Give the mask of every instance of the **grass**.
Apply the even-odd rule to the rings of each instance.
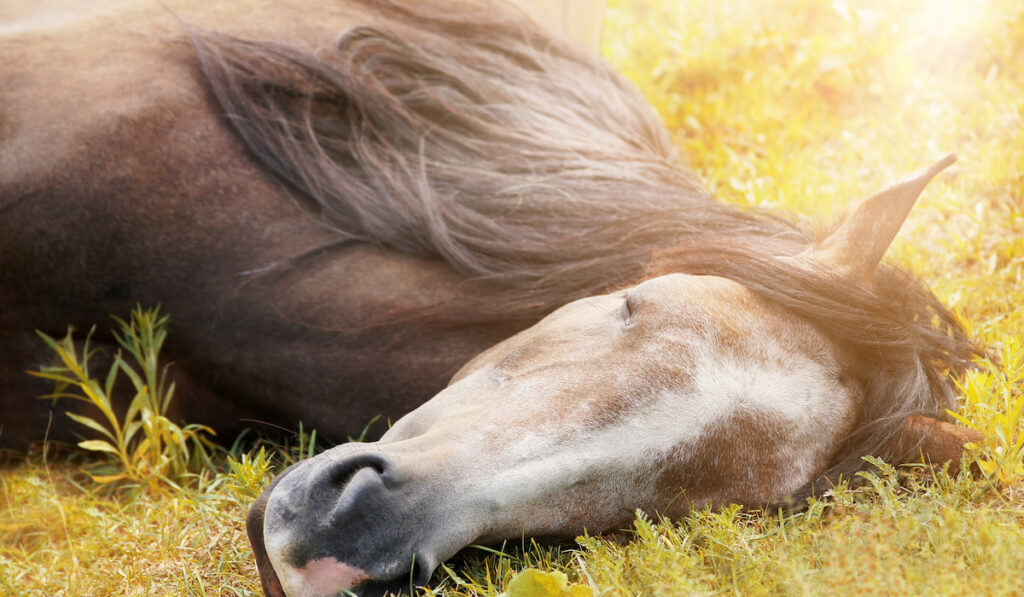
[[[249,497],[238,497],[221,483],[200,483],[187,492],[138,493],[130,500],[111,499],[82,484],[78,468],[70,462],[47,465],[31,461],[5,473],[0,490],[4,494],[0,521],[0,595],[245,595],[259,591],[252,555],[244,539],[244,517]]]
[[[575,585],[603,595],[724,594],[821,594],[853,591],[876,594],[1024,594],[1024,507],[1021,503],[1024,396],[1024,185],[1024,5],[1014,1],[892,0],[729,0],[724,2],[611,0],[602,51],[641,88],[662,114],[689,164],[723,201],[768,206],[826,219],[839,215],[852,202],[954,150],[961,161],[931,184],[887,256],[929,282],[940,298],[959,312],[974,336],[1001,356],[962,381],[963,402],[956,415],[985,434],[971,454],[987,475],[976,479],[916,468],[881,468],[798,514],[697,511],[681,522],[653,521],[639,515],[633,529],[615,539],[584,537],[573,548],[521,544],[496,551],[477,547],[438,571],[429,594],[453,596],[525,593],[510,582],[524,567],[565,574],[564,595]],[[311,452],[310,436],[303,435],[295,446],[250,452],[238,448],[214,455],[207,474],[177,482],[179,490],[111,494],[81,471],[98,463],[89,454],[40,452],[2,470],[0,478],[0,595],[246,595],[260,591],[242,524],[247,504],[281,466]]]

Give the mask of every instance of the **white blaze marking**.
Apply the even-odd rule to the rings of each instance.
[[[762,358],[740,361],[734,357],[718,355],[696,342],[691,353],[696,359],[689,382],[679,389],[665,389],[611,425],[589,430],[577,423],[569,435],[552,433],[552,426],[567,427],[567,420],[556,417],[521,435],[503,450],[502,458],[506,463],[477,488],[508,509],[531,504],[537,497],[537,491],[557,493],[572,485],[579,474],[601,467],[609,479],[635,478],[641,485],[647,481],[630,473],[650,468],[668,448],[683,446],[697,449],[714,426],[741,412],[764,413],[792,424],[792,436],[788,438],[786,474],[764,489],[778,495],[799,488],[816,472],[832,447],[853,405],[851,397],[823,367],[789,351],[770,338],[756,338]],[[560,373],[528,380],[519,391],[528,393],[530,383],[538,386],[537,391],[575,382],[570,372]],[[537,407],[527,402],[522,408],[526,412]],[[617,488],[625,495],[631,492],[625,487]]]

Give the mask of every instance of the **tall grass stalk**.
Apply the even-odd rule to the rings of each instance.
[[[180,425],[168,416],[176,385],[167,378],[168,365],[160,365],[159,354],[167,335],[169,316],[160,314],[159,307],[147,309],[136,307],[127,321],[114,316],[117,327],[112,333],[120,347],[102,384],[90,372],[90,360],[96,356],[98,349],[89,346],[96,327],[91,328],[78,351],[72,327],[59,342],[42,332],[37,332],[59,359],[59,364],[29,373],[55,382],[55,391],[41,398],[53,400],[68,399],[81,401],[93,407],[95,416],[67,411],[66,415],[95,437],[78,442],[79,447],[103,456],[102,462],[90,471],[91,478],[99,484],[116,484],[137,489],[158,490],[179,487],[190,472],[209,464],[213,446],[208,437],[215,432],[208,427],[196,424]],[[122,375],[130,381],[134,393],[123,415],[115,410],[113,398]]]

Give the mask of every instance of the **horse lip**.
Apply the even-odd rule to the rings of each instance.
[[[266,550],[264,534],[264,522],[266,507],[273,490],[280,480],[293,469],[289,468],[278,475],[262,494],[251,505],[247,515],[246,524],[247,535],[253,551],[265,597],[287,597]]]

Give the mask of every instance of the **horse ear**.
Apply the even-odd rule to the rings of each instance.
[[[859,204],[833,232],[806,252],[806,256],[838,272],[868,285],[872,284],[875,270],[920,194],[931,179],[944,169],[956,161],[956,155],[950,154],[930,167],[873,195]]]

